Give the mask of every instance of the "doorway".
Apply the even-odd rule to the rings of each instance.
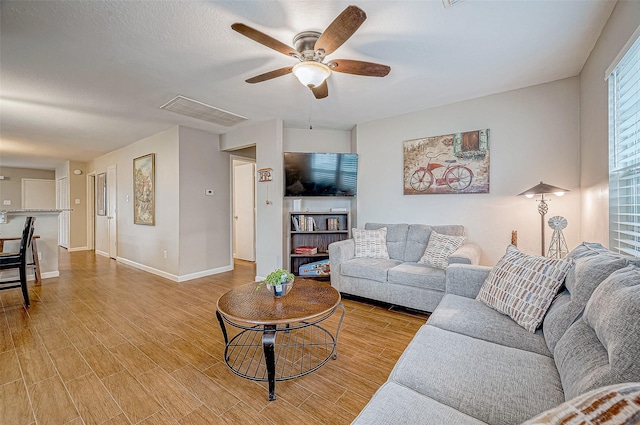
[[[96,176],[95,172],[87,175],[87,248],[90,250],[95,250],[95,241],[96,223],[95,214],[96,192]]]
[[[65,176],[59,179],[57,183],[57,187],[58,193],[57,198],[58,208],[63,210],[59,215],[59,224],[58,245],[64,248],[69,248],[70,217],[69,184],[68,177]]]
[[[255,258],[256,196],[256,190],[255,186],[256,182],[255,159],[236,156],[232,156],[232,230],[233,258],[236,259],[254,262]]]
[[[107,183],[107,211],[108,233],[108,249],[109,257],[115,259],[117,258],[117,184],[116,165],[108,166],[106,179]]]

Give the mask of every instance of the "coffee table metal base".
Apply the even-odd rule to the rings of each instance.
[[[327,314],[312,321],[305,321],[280,325],[252,325],[234,322],[218,312],[216,313],[225,341],[224,360],[229,369],[237,375],[250,380],[268,382],[270,401],[275,400],[275,382],[292,379],[303,376],[316,370],[326,363],[330,358],[337,359],[337,344],[338,336],[345,312],[344,306],[340,303]],[[327,329],[319,324],[334,314],[338,307],[342,311],[336,329],[335,336]],[[238,330],[237,334],[229,338],[225,323]]]

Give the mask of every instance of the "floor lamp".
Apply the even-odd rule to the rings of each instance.
[[[538,201],[538,211],[541,217],[541,255],[545,257],[545,216],[548,211],[548,205],[544,195],[547,194],[552,193],[558,196],[565,195],[563,194],[569,190],[546,184],[541,181],[539,184],[519,194],[518,196],[523,195],[529,198],[532,198],[537,195],[541,195],[541,197]]]

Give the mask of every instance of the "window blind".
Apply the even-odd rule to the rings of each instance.
[[[640,37],[633,44],[613,70],[609,78],[609,191],[610,249],[617,252],[640,257]]]

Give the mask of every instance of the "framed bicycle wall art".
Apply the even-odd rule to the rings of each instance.
[[[463,132],[404,141],[403,145],[404,155],[404,195],[432,194],[489,193],[489,167],[490,163],[489,146],[489,128],[473,131]]]

